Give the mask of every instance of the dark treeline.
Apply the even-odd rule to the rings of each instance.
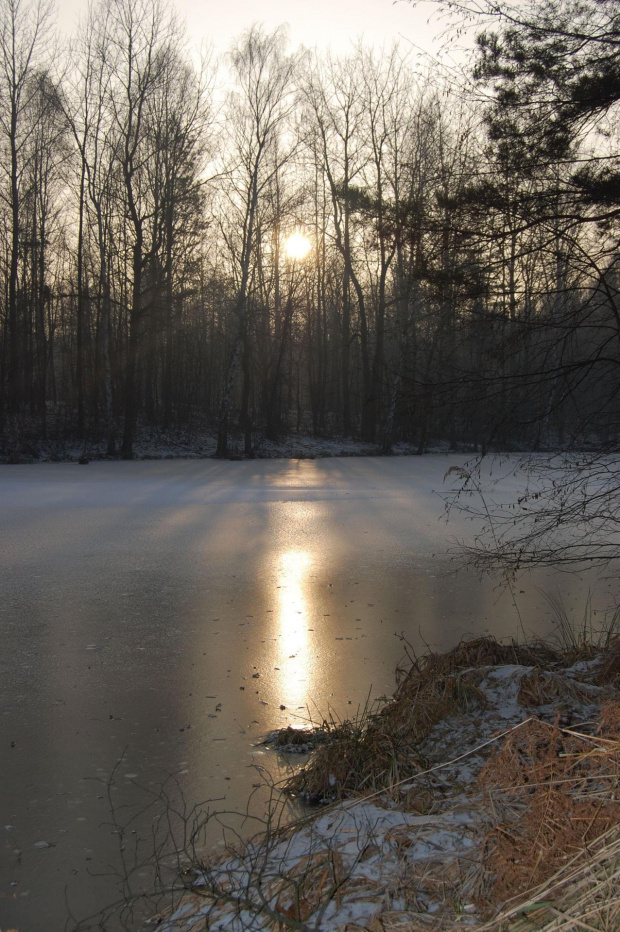
[[[106,0],[94,6],[69,49],[58,49],[46,0],[0,0],[0,422],[5,446],[21,436],[105,439],[109,453],[131,457],[138,425],[217,431],[219,455],[226,455],[230,432],[242,432],[249,454],[257,432],[273,440],[286,431],[356,436],[389,452],[393,443],[406,439],[421,452],[440,441],[454,448],[522,448],[615,441],[620,413],[616,233],[615,130],[601,124],[613,103],[578,110],[579,95],[592,91],[576,84],[572,111],[545,110],[543,69],[522,75],[524,53],[542,46],[540,27],[530,44],[523,24],[508,29],[479,40],[477,78],[490,94],[481,101],[459,99],[433,67],[423,78],[399,48],[378,54],[360,46],[342,60],[287,50],[285,34],[253,28],[238,38],[223,68],[191,57],[171,10],[157,0]],[[563,81],[580,55],[566,47]],[[517,94],[528,92],[531,116]],[[617,5],[596,3],[606,16]]]

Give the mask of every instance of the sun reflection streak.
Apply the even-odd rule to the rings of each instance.
[[[287,705],[293,709],[299,706],[306,706],[309,699],[307,692],[308,681],[311,670],[310,639],[308,629],[308,606],[304,590],[311,561],[307,551],[292,549],[281,553],[278,577],[278,587],[279,610],[278,614],[279,634],[279,651],[278,662],[280,677],[280,694]]]

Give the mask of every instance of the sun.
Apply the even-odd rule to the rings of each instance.
[[[296,231],[285,240],[285,251],[288,257],[297,260],[305,259],[312,247],[310,240],[299,231]]]

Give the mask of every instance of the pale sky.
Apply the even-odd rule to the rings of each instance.
[[[395,3],[390,0],[259,0],[172,0],[173,4],[186,22],[191,42],[197,46],[206,41],[212,43],[218,53],[226,50],[234,37],[254,22],[263,22],[268,29],[288,22],[291,48],[303,44],[310,47],[330,48],[340,54],[350,51],[352,41],[362,36],[367,43],[379,47],[401,37],[405,47],[411,43],[428,51],[432,50],[432,38],[441,30],[438,22],[428,23],[429,9],[413,9],[409,3],[399,0]],[[58,24],[64,32],[71,32],[79,16],[86,9],[86,0],[57,0]]]

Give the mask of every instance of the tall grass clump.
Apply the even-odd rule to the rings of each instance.
[[[620,633],[620,606],[616,607],[611,613],[606,615],[602,623],[597,624],[595,611],[592,606],[591,594],[588,593],[580,621],[575,621],[570,615],[559,593],[551,593],[541,590],[542,594],[550,607],[553,616],[554,630],[551,640],[565,654],[575,658],[575,660],[594,655],[601,651],[607,651]]]

